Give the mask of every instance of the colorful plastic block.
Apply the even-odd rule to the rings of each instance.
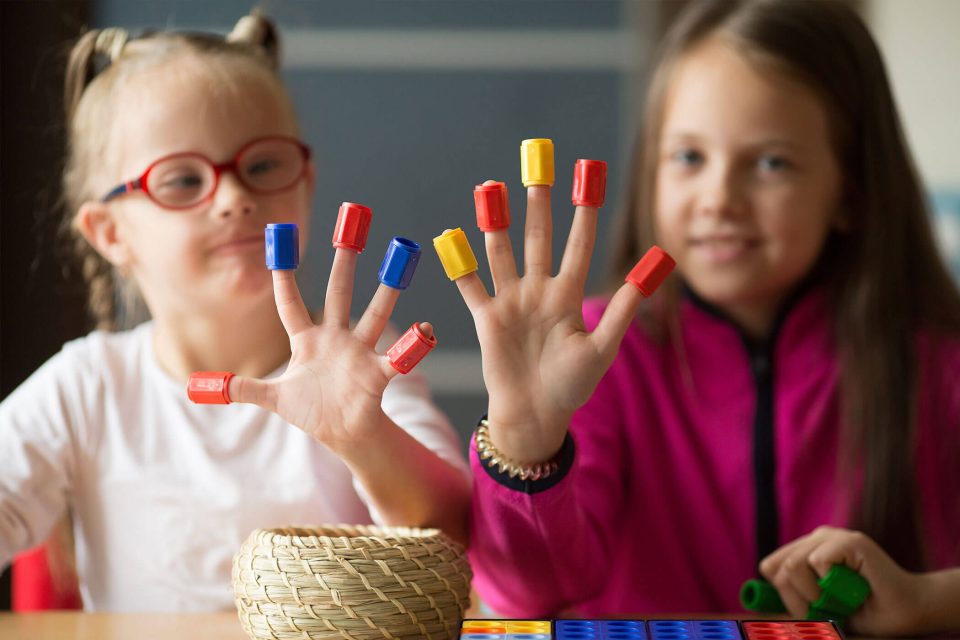
[[[554,640],[643,640],[647,639],[646,624],[641,620],[555,620],[554,625]]]
[[[361,253],[365,247],[372,218],[371,209],[363,205],[349,202],[343,202],[339,209],[333,236],[332,243],[335,248],[342,248],[352,250]]]
[[[481,231],[487,232],[510,228],[510,215],[507,185],[502,182],[495,182],[491,184],[484,184],[475,186],[474,195],[477,223]]]
[[[735,620],[648,620],[648,632],[651,640],[741,640],[739,629]]]
[[[421,249],[419,244],[411,240],[398,236],[393,238],[389,244],[378,274],[380,282],[395,289],[403,290],[407,288],[412,279],[421,255]]]
[[[266,266],[271,270],[294,270],[298,268],[299,262],[299,248],[298,225],[290,223],[272,223],[265,226],[265,256]]]
[[[551,640],[553,636],[552,631],[552,623],[548,620],[464,620],[461,626],[460,640]]]
[[[415,323],[385,352],[392,367],[402,374],[406,374],[416,366],[437,344],[437,338],[433,335],[427,336],[419,327],[419,323]]]
[[[607,177],[607,162],[596,160],[578,159],[575,165],[572,194],[572,201],[575,206],[586,206],[599,208],[604,203]]]
[[[822,621],[742,621],[743,634],[747,640],[842,640],[841,634],[833,623]]]
[[[554,149],[552,139],[528,139],[521,142],[521,166],[522,182],[525,187],[540,185],[552,186],[555,180],[554,157]]]
[[[450,280],[455,280],[477,270],[478,264],[464,232],[460,227],[452,230],[448,230],[433,240],[435,249],[447,275]]]
[[[192,373],[188,379],[187,392],[188,397],[192,402],[200,404],[231,404],[228,392],[229,382],[234,375],[230,372],[215,372],[203,371]]]
[[[676,264],[672,257],[660,248],[656,246],[652,246],[625,278],[625,281],[635,285],[645,297],[651,296],[664,280],[672,271]]]
[[[740,600],[742,605],[746,610],[767,613],[781,613],[787,611],[775,587],[765,580],[757,579],[749,579],[743,585],[740,592]]]
[[[821,597],[810,605],[812,609],[834,613],[844,617],[849,617],[861,606],[870,594],[870,587],[868,582],[858,573],[847,566],[838,564],[833,566],[818,582],[821,589]]]

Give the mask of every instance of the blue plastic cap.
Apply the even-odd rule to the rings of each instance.
[[[389,244],[382,264],[378,274],[380,282],[390,287],[401,290],[406,289],[409,285],[412,279],[421,254],[421,249],[419,244],[411,240],[401,237],[394,237]]]
[[[290,223],[280,223],[276,224],[267,224],[265,231],[265,247],[266,265],[271,270],[294,270],[298,268],[299,262],[299,248],[298,225]]]

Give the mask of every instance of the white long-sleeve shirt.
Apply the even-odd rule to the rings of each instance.
[[[294,524],[375,523],[362,489],[336,455],[278,416],[253,405],[203,406],[189,402],[183,385],[160,368],[152,349],[152,322],[123,333],[96,332],[67,344],[0,404],[0,568],[17,552],[42,542],[69,505],[73,513],[78,575],[85,607],[90,610],[129,611],[208,611],[233,607],[230,573],[232,557],[252,529]],[[431,402],[423,379],[414,373],[392,379],[382,399],[385,414],[439,456],[467,472],[456,433]]]

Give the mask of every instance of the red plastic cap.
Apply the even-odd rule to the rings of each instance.
[[[502,182],[494,182],[490,184],[476,185],[474,193],[477,223],[480,230],[486,232],[509,228],[510,224],[510,215],[507,186]]]
[[[344,201],[340,206],[332,241],[333,247],[348,249],[361,253],[365,247],[372,217],[371,209],[363,205]]]
[[[578,159],[575,165],[572,195],[572,201],[575,206],[587,206],[599,208],[604,203],[607,177],[607,163],[599,160]]]
[[[659,247],[653,245],[630,272],[624,280],[633,284],[647,297],[651,296],[676,266],[675,260]]]
[[[190,375],[187,387],[187,394],[190,400],[199,404],[231,404],[228,393],[229,381],[235,375],[230,372],[195,372]]]
[[[419,327],[419,323],[414,323],[386,352],[390,363],[398,372],[405,374],[414,368],[437,344],[437,338],[433,335],[427,336]]]

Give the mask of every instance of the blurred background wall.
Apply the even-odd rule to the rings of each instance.
[[[526,137],[552,137],[556,145],[557,179],[554,192],[555,256],[562,250],[572,211],[569,201],[572,165],[577,157],[605,159],[610,163],[610,179],[591,279],[594,288],[605,274],[610,220],[618,207],[634,124],[655,41],[687,0],[265,0],[258,5],[279,23],[284,45],[284,74],[294,98],[306,141],[314,148],[319,166],[312,239],[299,279],[309,304],[320,307],[332,252],[328,242],[340,201],[358,201],[374,208],[374,221],[367,249],[358,268],[354,313],[358,315],[377,286],[376,272],[389,237],[402,234],[425,245],[415,284],[401,297],[393,319],[400,329],[422,319],[436,324],[440,346],[423,364],[437,399],[465,440],[486,404],[472,321],[453,284],[447,281],[432,249],[432,238],[447,227],[462,226],[478,251],[483,274],[482,235],[475,229],[472,187],[489,177],[508,181],[515,220],[522,219],[524,193],[519,181],[519,142]],[[211,30],[224,33],[255,3],[247,0],[1,0],[0,112],[0,207],[2,214],[0,293],[0,397],[4,397],[66,341],[88,331],[79,275],[62,269],[54,252],[55,206],[62,155],[61,102],[62,66],[71,41],[84,25]],[[885,53],[909,136],[937,211],[935,222],[943,249],[960,279],[960,126],[960,84],[956,70],[960,62],[960,3],[955,0],[850,0],[866,18]],[[510,233],[518,247],[523,225],[516,223]],[[0,580],[0,607],[6,597]]]

